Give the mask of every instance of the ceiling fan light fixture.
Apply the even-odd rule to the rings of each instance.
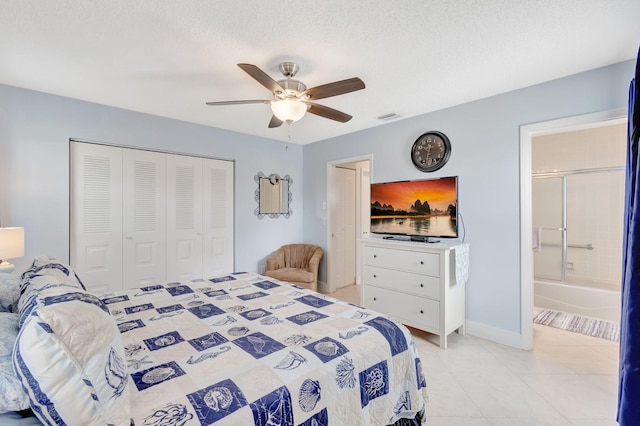
[[[283,122],[292,123],[301,119],[305,114],[307,110],[307,105],[297,100],[291,99],[275,100],[271,104],[271,108],[274,115]]]

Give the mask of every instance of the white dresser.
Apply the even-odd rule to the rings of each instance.
[[[463,279],[456,280],[456,264],[455,253],[456,247],[463,248],[459,243],[428,243],[404,241],[395,241],[373,238],[362,240],[363,248],[363,281],[362,302],[363,306],[388,315],[402,323],[440,336],[440,348],[447,349],[447,336],[454,331],[464,334],[465,318],[465,293]]]

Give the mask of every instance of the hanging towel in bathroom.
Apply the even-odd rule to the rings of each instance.
[[[534,252],[538,252],[541,251],[542,243],[542,227],[536,226],[535,225],[532,229],[532,248]]]

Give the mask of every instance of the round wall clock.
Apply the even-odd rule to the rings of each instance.
[[[424,172],[432,172],[437,170],[444,166],[450,157],[451,149],[451,145],[447,136],[441,132],[435,131],[430,131],[421,135],[414,143],[411,149],[411,159],[416,168]]]

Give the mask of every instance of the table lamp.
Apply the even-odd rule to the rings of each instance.
[[[0,273],[11,273],[14,269],[16,267],[5,259],[9,259],[18,258],[24,256],[24,228],[20,227],[7,227],[3,228],[0,228]]]

